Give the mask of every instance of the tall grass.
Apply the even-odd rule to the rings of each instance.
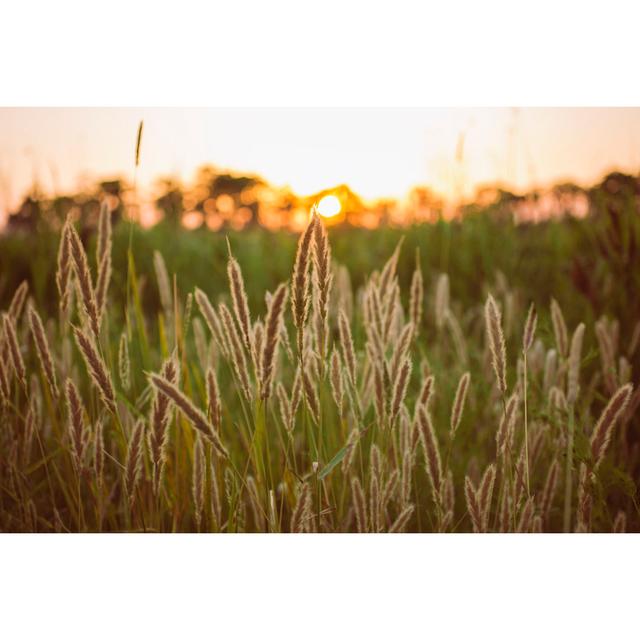
[[[512,285],[501,271],[486,275],[475,283],[482,296],[464,296],[466,282],[430,267],[423,250],[404,259],[405,246],[399,241],[370,273],[350,273],[332,258],[332,234],[313,211],[295,254],[288,252],[289,276],[272,280],[259,299],[248,294],[261,274],[255,264],[243,265],[242,251],[251,236],[239,236],[226,248],[217,297],[209,297],[207,280],[184,284],[181,273],[170,269],[159,249],[153,249],[154,280],[138,277],[135,233],[126,278],[117,269],[107,208],[102,209],[94,261],[70,220],[60,232],[56,263],[56,305],[38,305],[25,284],[18,285],[2,319],[0,374],[0,525],[3,531],[71,531],[352,532],[631,531],[640,529],[636,492],[640,453],[635,432],[639,394],[633,383],[637,339],[611,317],[585,318],[572,330],[556,297],[536,306],[525,304],[537,292]],[[143,301],[151,290],[161,303],[150,311]]]

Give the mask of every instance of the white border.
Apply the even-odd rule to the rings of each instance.
[[[416,637],[457,638],[632,637],[637,634],[636,591],[631,585],[640,570],[637,536],[573,535],[499,536],[446,535],[351,536],[238,535],[234,536],[111,535],[5,536],[0,539],[2,635],[8,638],[192,638],[197,637],[280,638],[369,638]]]
[[[446,3],[331,0],[315,3],[287,0],[144,2],[140,0],[111,0],[107,3],[79,0],[25,1],[3,4],[1,16],[0,59],[2,63],[0,105],[184,106],[598,106],[639,104],[640,85],[637,81],[637,4],[629,0],[578,3],[538,0],[534,3],[508,0],[450,0]]]

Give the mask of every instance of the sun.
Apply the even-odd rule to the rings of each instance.
[[[326,195],[318,202],[317,209],[320,215],[326,218],[330,218],[338,215],[341,211],[341,204],[339,199],[334,195]]]

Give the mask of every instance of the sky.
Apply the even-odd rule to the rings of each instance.
[[[423,183],[449,199],[470,196],[479,185],[499,182],[517,189],[543,187],[564,179],[589,184],[613,168],[636,173],[640,168],[640,108],[421,108],[395,109],[373,108],[298,109],[278,108],[0,108],[0,218],[20,200],[35,179],[46,192],[65,193],[97,178],[122,177],[133,179],[135,139],[139,120],[145,120],[138,183],[145,190],[160,176],[176,176],[189,181],[197,167],[208,162],[221,168],[256,173],[278,186],[289,185],[297,194],[308,195],[344,182],[368,200],[383,197],[402,198],[412,186]]]

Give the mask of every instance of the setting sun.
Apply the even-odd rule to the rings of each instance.
[[[320,215],[326,218],[330,218],[335,216],[339,214],[341,210],[341,205],[340,201],[336,196],[332,195],[325,195],[319,202],[317,206],[318,212]]]

